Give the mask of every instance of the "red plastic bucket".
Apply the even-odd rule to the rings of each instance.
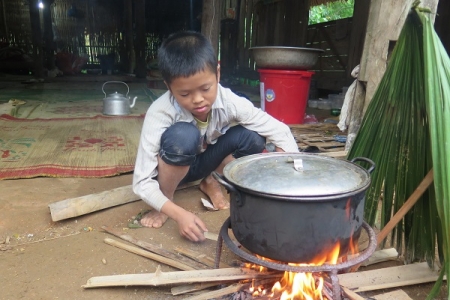
[[[307,104],[311,80],[311,76],[315,73],[311,71],[287,70],[259,69],[260,77],[261,110],[262,109],[275,118],[287,124],[302,124]]]

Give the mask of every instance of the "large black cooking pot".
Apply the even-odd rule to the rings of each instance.
[[[274,260],[297,263],[311,263],[319,257],[325,257],[339,243],[341,255],[348,252],[352,242],[358,240],[363,220],[365,193],[370,184],[370,174],[376,165],[368,158],[355,158],[351,162],[323,156],[299,153],[265,153],[238,158],[225,166],[223,176],[213,172],[214,177],[230,192],[230,216],[232,232],[238,241],[249,251]],[[368,171],[353,162],[364,161],[371,165]]]

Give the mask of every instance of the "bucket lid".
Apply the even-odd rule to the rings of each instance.
[[[357,191],[361,189],[366,189],[370,183],[370,175],[368,171],[360,166],[349,161],[311,154],[295,153],[266,153],[242,157],[231,162],[224,167],[224,176],[228,181],[236,186],[245,190],[274,196],[307,198],[339,195]]]

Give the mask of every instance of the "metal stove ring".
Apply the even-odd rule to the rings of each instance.
[[[229,236],[228,231],[231,227],[231,223],[230,218],[227,218],[221,229],[216,251],[216,269],[220,261],[220,254],[222,246],[221,243],[223,240],[230,250],[239,256],[250,262],[267,267],[268,268],[282,271],[295,272],[306,272],[310,273],[325,272],[331,272],[346,269],[361,263],[371,256],[376,249],[377,245],[376,235],[372,228],[363,220],[362,226],[368,234],[369,238],[369,244],[367,248],[363,250],[359,256],[338,264],[325,264],[318,266],[294,266],[282,263],[265,261],[258,258],[253,254],[248,253],[241,249],[233,242]]]

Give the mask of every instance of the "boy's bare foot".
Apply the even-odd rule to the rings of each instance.
[[[220,209],[218,210],[228,209],[229,207],[229,203],[225,197],[221,188],[221,186],[219,182],[210,174],[202,180],[199,186],[200,190],[208,196],[212,202],[215,208]]]
[[[153,228],[160,228],[165,223],[168,218],[169,217],[165,214],[156,210],[152,210],[146,214],[141,218],[140,222],[142,226]]]

